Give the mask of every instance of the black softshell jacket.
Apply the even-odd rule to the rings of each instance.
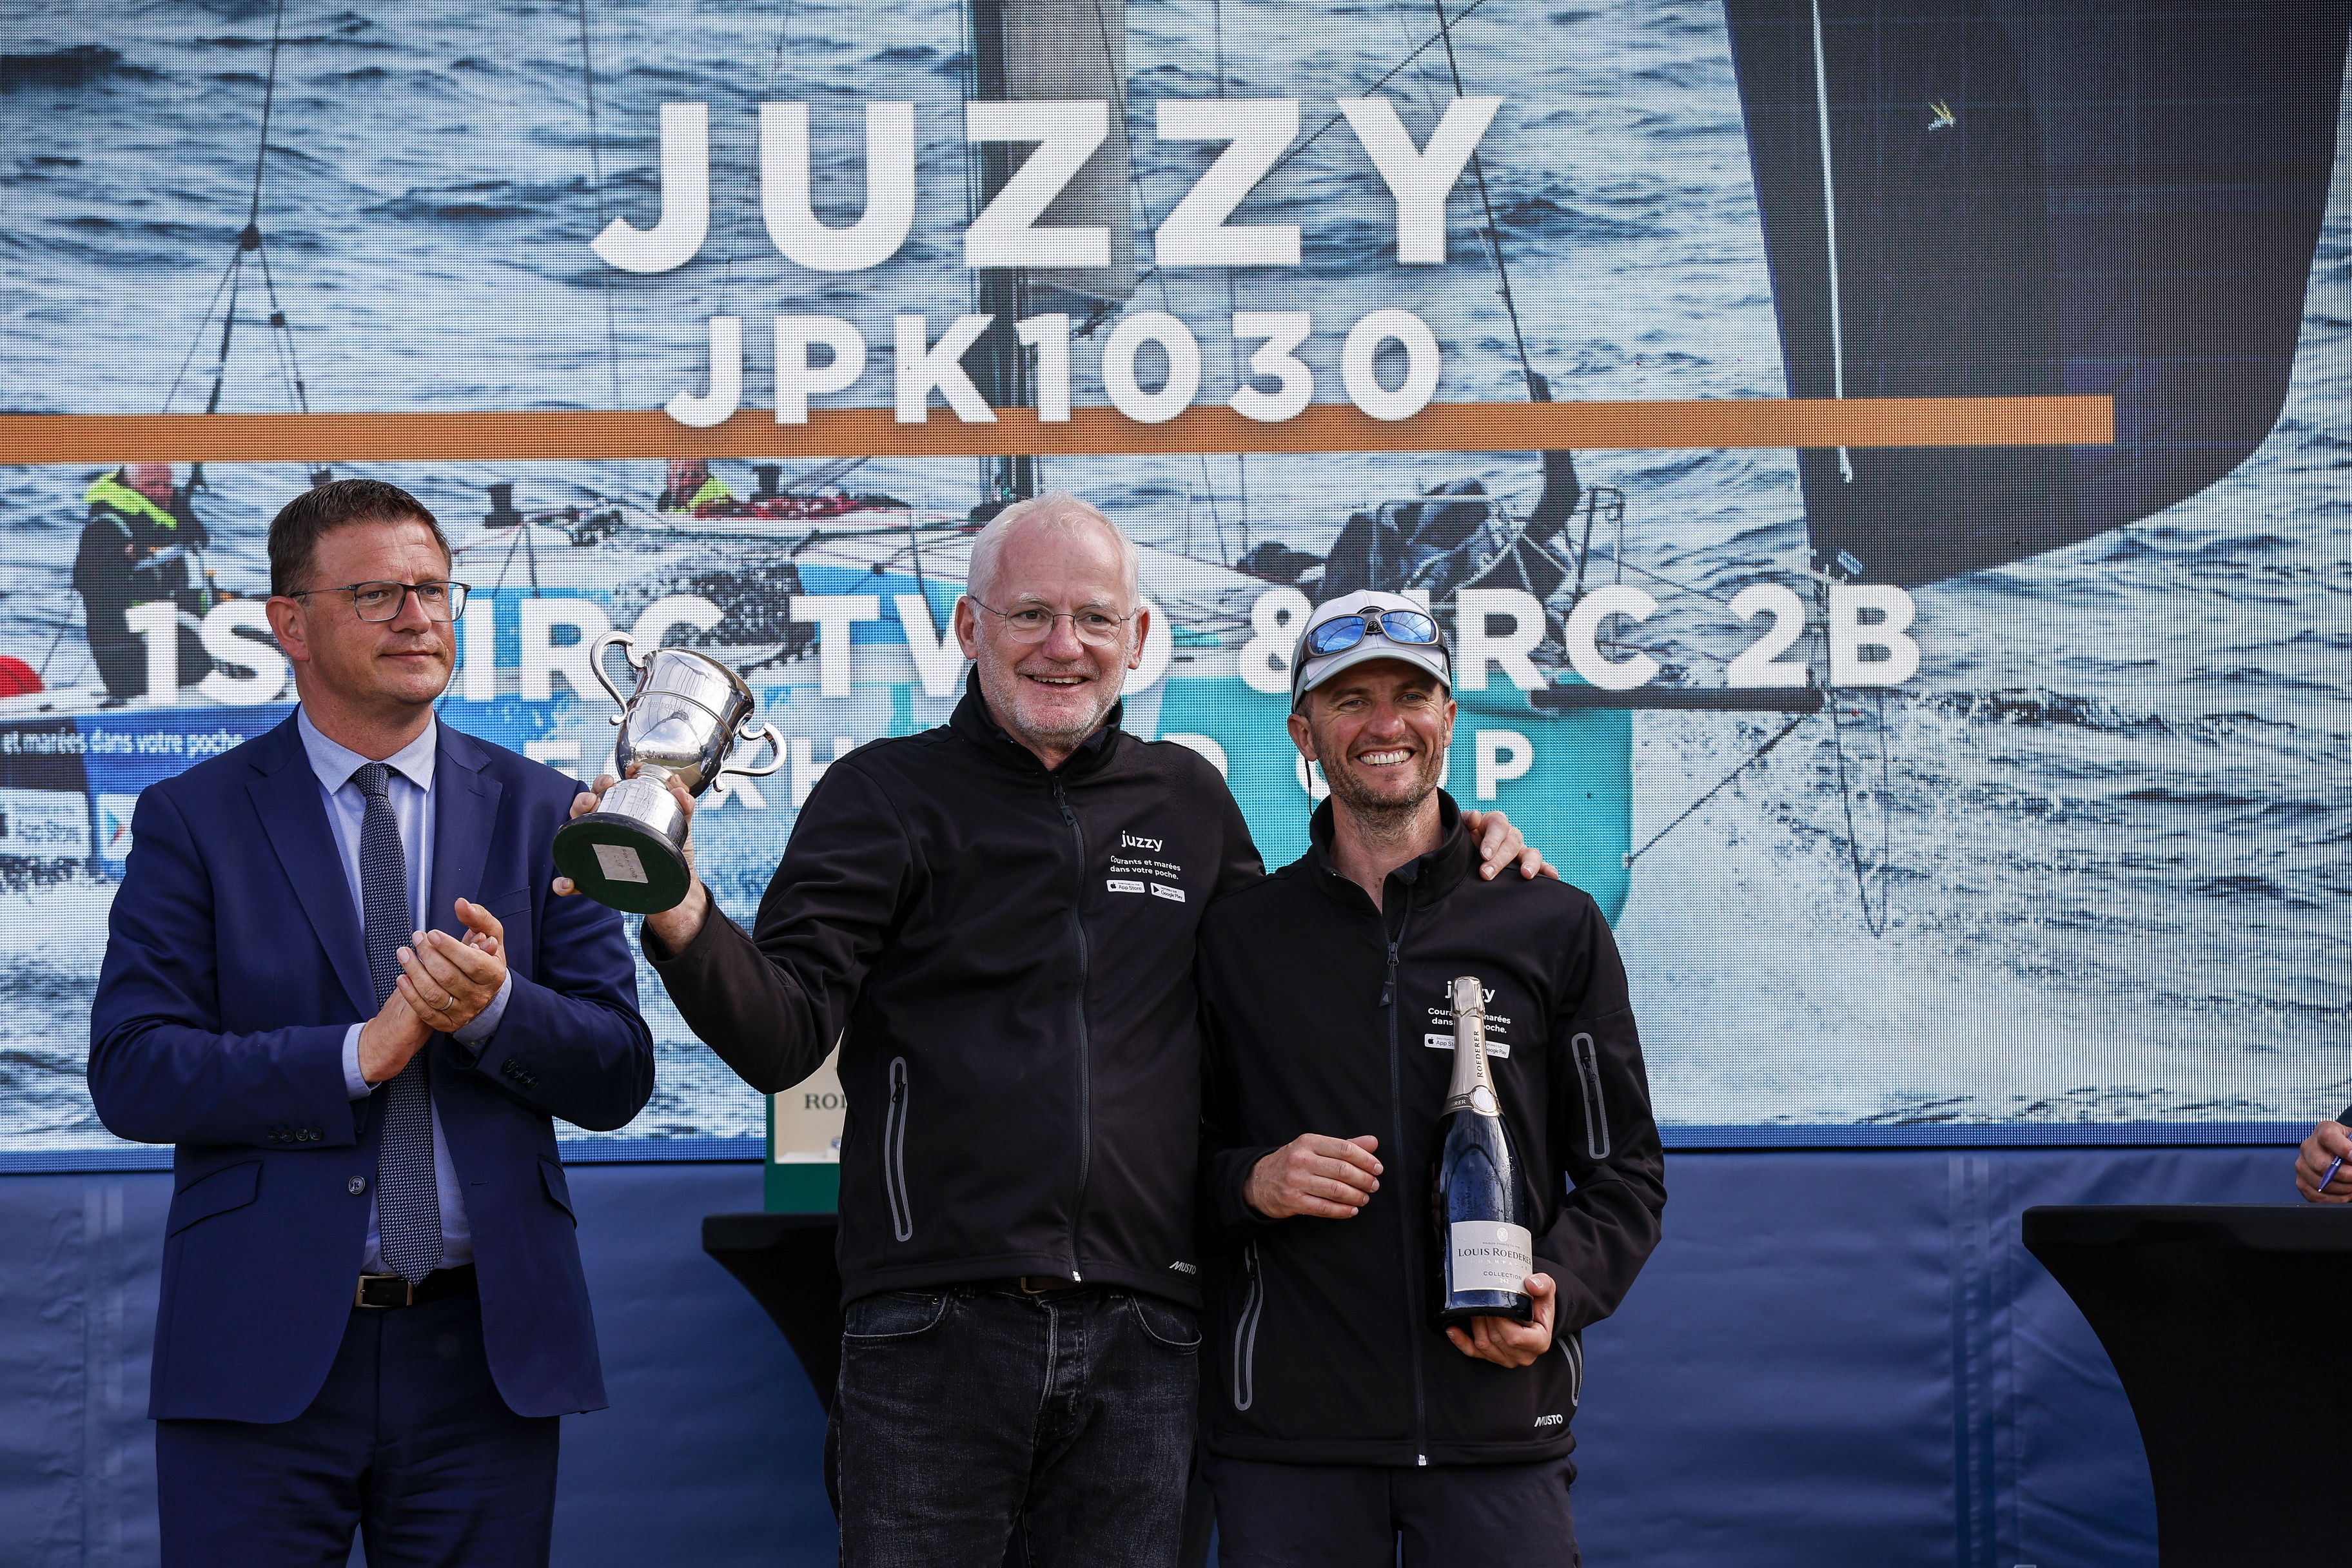
[[[1582,1375],[1581,1330],[1614,1310],[1660,1237],[1664,1163],[1622,964],[1605,919],[1587,893],[1556,880],[1476,877],[1474,847],[1452,801],[1440,796],[1447,837],[1441,847],[1387,878],[1381,909],[1329,865],[1330,805],[1318,808],[1307,856],[1213,908],[1201,935],[1200,973],[1205,1037],[1202,1190],[1213,1367],[1204,1367],[1204,1438],[1213,1452],[1238,1458],[1313,1464],[1522,1463],[1567,1455]],[[1431,1142],[1454,1063],[1450,981],[1475,974],[1487,993],[1487,1031],[1500,1100],[1535,1194],[1535,1265],[1559,1285],[1555,1347],[1529,1368],[1509,1370],[1465,1357],[1431,1326]],[[1380,1139],[1381,1188],[1351,1219],[1265,1219],[1246,1205],[1243,1188],[1256,1160],[1306,1132]]]
[[[1197,929],[1213,898],[1262,877],[1262,866],[1235,802],[1213,765],[1183,746],[1142,742],[1109,724],[1052,773],[994,725],[973,682],[946,726],[861,746],[830,766],[803,805],[749,936],[716,908],[694,940],[674,955],[648,937],[646,953],[689,1027],[756,1089],[774,1093],[805,1079],[841,1039],[840,1076],[848,1103],[841,1166],[840,1263],[845,1301],[874,1292],[1036,1273],[1118,1284],[1198,1304],[1192,1184],[1199,1124],[1197,1024],[1192,970]]]

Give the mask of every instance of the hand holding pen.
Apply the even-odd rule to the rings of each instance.
[[[2300,1147],[2296,1166],[2296,1188],[2307,1201],[2339,1204],[2352,1202],[2352,1176],[2342,1170],[2348,1157],[2352,1157],[2352,1131],[2348,1131],[2346,1123],[2352,1121],[2352,1110],[2348,1110],[2342,1120],[2319,1123]]]

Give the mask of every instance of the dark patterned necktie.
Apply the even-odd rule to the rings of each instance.
[[[376,1190],[380,1251],[385,1266],[414,1283],[433,1270],[441,1257],[442,1236],[434,1169],[429,1101],[425,1052],[421,1049],[385,1087]],[[394,991],[401,971],[396,952],[414,934],[404,851],[387,792],[389,770],[383,763],[370,763],[352,775],[366,798],[359,856],[367,958],[379,1009]]]

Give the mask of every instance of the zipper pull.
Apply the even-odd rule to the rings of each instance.
[[[1391,1005],[1399,959],[1399,943],[1391,941],[1387,949],[1387,973],[1379,1005],[1385,1008]]]

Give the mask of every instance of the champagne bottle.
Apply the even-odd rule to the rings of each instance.
[[[1451,988],[1455,1026],[1454,1057],[1449,1094],[1434,1133],[1432,1196],[1436,1269],[1433,1322],[1441,1329],[1483,1316],[1505,1317],[1524,1324],[1532,1320],[1533,1303],[1522,1288],[1534,1265],[1523,1174],[1512,1134],[1503,1117],[1486,1049],[1484,989],[1476,976],[1456,978]]]

